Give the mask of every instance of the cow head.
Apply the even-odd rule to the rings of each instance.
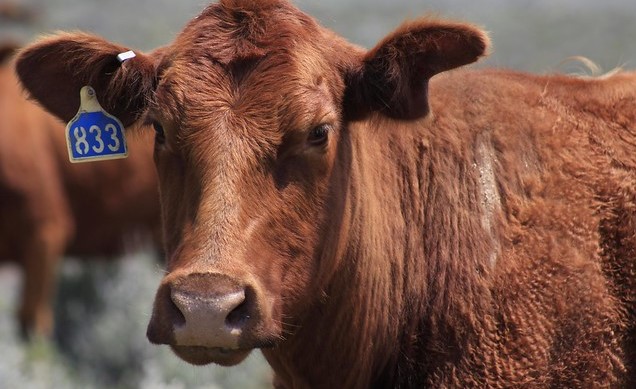
[[[104,107],[129,126],[139,121],[155,125],[155,161],[159,176],[168,270],[157,293],[147,335],[152,343],[169,344],[180,357],[196,365],[214,362],[226,365],[238,363],[254,348],[270,347],[289,337],[329,281],[322,268],[337,266],[337,250],[326,249],[343,207],[342,190],[338,190],[350,123],[374,115],[385,115],[400,120],[414,120],[428,114],[427,83],[433,75],[474,61],[484,54],[489,40],[482,31],[468,25],[420,19],[404,25],[367,52],[344,41],[286,2],[275,0],[245,2],[226,0],[211,6],[189,23],[172,44],[119,65],[115,55],[128,49],[84,34],[58,35],[41,40],[21,53],[16,68],[26,88],[45,107],[66,121],[76,113],[81,85],[93,85]]]

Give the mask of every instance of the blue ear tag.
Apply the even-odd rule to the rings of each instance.
[[[99,103],[94,88],[85,85],[80,91],[80,107],[78,113],[68,124],[66,128],[66,135],[70,162],[74,163],[123,158],[127,158],[127,147],[125,137],[124,127],[118,119],[105,111]]]

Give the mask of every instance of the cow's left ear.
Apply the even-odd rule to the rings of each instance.
[[[434,75],[475,61],[485,55],[490,43],[487,34],[477,27],[467,24],[422,19],[417,21],[405,23],[366,54],[361,61],[350,68],[346,76],[345,111],[348,118],[354,120],[365,116],[374,111],[378,111],[394,118],[409,120],[423,117],[429,112],[428,97],[428,81]]]
[[[64,121],[72,119],[78,111],[80,103],[80,88],[88,85],[93,87],[100,103],[106,111],[115,116],[126,126],[133,124],[145,110],[148,102],[148,97],[155,87],[156,81],[156,57],[135,52],[135,57],[121,62],[117,56],[130,50],[126,47],[111,43],[99,37],[83,33],[62,33],[41,40],[21,51],[16,62],[16,70],[21,81],[30,94],[34,98],[46,109]]]

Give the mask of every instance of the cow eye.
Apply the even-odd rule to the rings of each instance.
[[[155,142],[159,144],[163,144],[165,141],[165,137],[164,130],[161,124],[154,120],[152,124],[155,131]]]
[[[330,129],[330,126],[326,124],[323,124],[316,127],[311,130],[308,136],[307,143],[311,146],[322,146],[327,143],[328,138]]]

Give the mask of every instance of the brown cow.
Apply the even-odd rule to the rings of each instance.
[[[36,21],[38,15],[36,11],[32,8],[24,4],[19,4],[15,2],[11,1],[2,1],[0,4],[0,21],[3,20],[21,23],[31,23]]]
[[[64,125],[32,102],[26,101],[9,58],[12,48],[6,44],[0,50],[0,56],[5,60],[0,69],[0,262],[10,260],[18,262],[23,269],[24,281],[19,317],[23,335],[50,335],[52,328],[52,315],[51,302],[54,292],[55,271],[62,255],[85,257],[112,257],[122,252],[124,240],[130,241],[131,234],[144,234],[151,238],[158,236],[160,212],[156,173],[152,160],[151,139],[145,134],[129,142],[129,159],[123,160],[74,165],[68,161]]]
[[[259,347],[276,372],[276,385],[283,388],[448,387],[620,387],[635,382],[636,217],[636,74],[623,73],[604,79],[585,80],[561,76],[537,76],[498,70],[445,72],[478,59],[487,51],[488,39],[478,27],[426,18],[405,24],[368,52],[349,44],[283,0],[222,0],[191,21],[171,45],[118,66],[113,57],[127,49],[90,35],[65,34],[47,38],[22,52],[17,69],[26,88],[51,111],[66,120],[74,114],[79,87],[89,83],[107,97],[107,106],[127,123],[155,122],[155,161],[159,172],[168,272],[158,290],[148,332],[150,342],[169,345],[182,359],[194,364],[236,364]]]

